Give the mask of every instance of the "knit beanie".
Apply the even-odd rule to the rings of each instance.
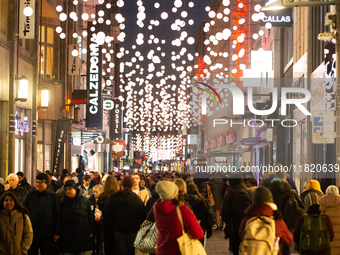
[[[335,185],[331,185],[326,189],[325,193],[328,194],[335,194],[339,195],[339,191],[337,187]]]
[[[260,202],[264,203],[269,202],[273,203],[273,197],[271,191],[267,188],[263,186],[261,186],[256,189],[254,193],[254,202]]]
[[[321,191],[321,187],[319,182],[316,180],[310,180],[307,185],[306,190],[314,189],[315,190]]]
[[[36,180],[38,180],[42,181],[46,184],[50,183],[49,182],[49,178],[47,174],[43,173],[39,173],[36,178]]]
[[[166,181],[162,181],[158,182],[155,188],[156,192],[159,194],[160,198],[162,201],[171,200],[176,196],[178,192],[178,188],[177,185],[172,182]]]
[[[75,182],[73,182],[75,181],[71,179],[71,180],[66,181],[64,185],[64,190],[69,187],[73,188],[73,189],[77,190],[77,187]]]

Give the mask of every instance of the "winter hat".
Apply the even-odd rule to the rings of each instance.
[[[177,195],[178,191],[178,186],[172,182],[166,181],[161,181],[159,182],[158,182],[155,188],[156,192],[159,194],[160,198],[162,201],[171,200]]]
[[[186,182],[182,179],[177,179],[173,182],[178,186],[179,191],[177,192],[181,193],[179,192],[184,192],[184,194],[187,194],[187,187]]]
[[[321,191],[321,187],[319,182],[316,180],[310,180],[307,185],[306,189],[304,190],[309,190],[313,189],[316,190]]]
[[[42,181],[46,184],[50,183],[49,182],[49,178],[47,174],[43,173],[39,173],[36,178],[36,180],[38,180]]]
[[[256,189],[254,193],[254,202],[259,202],[266,203],[270,202],[273,203],[273,197],[271,191],[267,188],[263,186],[261,186]]]
[[[339,195],[339,191],[337,187],[335,185],[331,185],[326,189],[325,193],[328,194],[335,194]]]
[[[77,188],[75,181],[71,179],[71,180],[66,181],[64,185],[64,190],[69,187],[71,187],[76,190]]]

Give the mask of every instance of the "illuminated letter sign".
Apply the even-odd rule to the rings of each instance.
[[[103,106],[104,110],[113,110],[114,108],[114,104],[113,100],[104,100]]]
[[[86,110],[86,127],[95,128],[102,128],[102,104],[101,91],[102,69],[102,47],[97,43],[90,26],[88,24],[87,48],[88,46],[87,63],[87,80],[88,100]]]
[[[121,138],[122,134],[122,121],[123,123],[122,116],[122,109],[121,111],[122,103],[119,101],[121,100],[115,99],[117,100],[113,100],[114,106],[113,105],[113,110],[111,110],[110,119],[110,135],[111,139],[114,138]]]

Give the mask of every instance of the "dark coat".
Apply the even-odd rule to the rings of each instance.
[[[92,250],[92,244],[90,236],[93,232],[93,215],[91,209],[90,201],[86,197],[77,195],[72,199],[66,196],[60,201],[61,228],[60,243],[60,251],[72,253],[81,252]]]
[[[213,180],[209,182],[211,183],[211,187],[213,187],[214,188],[210,191],[212,192],[215,203],[215,204],[216,205],[212,206],[214,210],[220,210],[221,205],[223,201],[224,194],[226,189],[226,184],[223,180],[222,178],[213,178]]]
[[[303,226],[304,220],[304,216],[300,216],[297,220],[294,231],[293,235],[294,237],[294,242],[298,244],[299,247],[300,240],[300,236]],[[331,253],[329,247],[326,248],[326,249],[320,252],[311,252],[303,250],[302,249],[300,255],[330,255]],[[324,215],[326,218],[326,224],[329,230],[330,237],[330,241],[332,241],[334,239],[334,235],[333,228],[331,221],[328,215]]]
[[[59,201],[56,194],[47,189],[42,192],[35,190],[29,192],[24,199],[23,204],[28,210],[28,215],[30,218],[32,225],[34,234],[34,238],[38,238],[47,239],[52,241],[54,235],[60,235],[60,212]]]
[[[213,218],[208,209],[204,204],[201,198],[197,195],[188,194],[186,197],[186,201],[189,202],[190,206],[191,206],[196,217],[200,222],[200,224],[203,230],[205,231],[210,230],[207,232],[210,232],[212,226],[214,221]]]
[[[27,181],[25,176],[24,179],[18,184],[19,186],[25,188],[28,192],[31,188],[31,186]]]
[[[105,206],[103,212],[103,228],[113,228],[120,233],[133,234],[138,232],[140,225],[145,219],[144,206],[142,200],[133,192],[128,196],[122,191],[118,191],[110,197]]]
[[[28,192],[28,190],[18,185],[17,186],[14,190],[10,188],[7,191],[10,191],[14,193],[18,198],[20,202],[22,202]],[[0,191],[0,197],[6,192],[4,189],[1,193]]]
[[[288,199],[293,191],[291,185],[286,182],[282,181],[273,181],[275,182],[271,182],[268,186],[268,188],[271,192],[273,196],[274,203],[278,206],[278,210],[282,212],[284,212],[284,208]]]
[[[203,197],[207,198],[207,186],[206,181],[209,181],[209,179],[199,178],[194,178],[194,182],[196,185],[200,193]]]
[[[147,219],[150,221],[155,222],[153,214],[153,206],[156,201],[160,198],[158,193],[157,193],[154,188],[151,192],[151,196],[147,202],[145,209],[145,211],[147,215]]]
[[[244,217],[241,223],[239,230],[239,235],[242,240],[243,238],[244,232],[247,221],[251,218],[257,216],[257,217],[262,216],[272,217],[274,215],[274,211],[271,206],[265,203],[254,203],[247,208],[244,214]],[[281,214],[281,219],[275,219],[274,217],[275,223],[275,236],[280,238],[280,242],[281,242],[286,245],[292,243],[293,239],[293,237],[284,221],[283,222],[282,215]]]

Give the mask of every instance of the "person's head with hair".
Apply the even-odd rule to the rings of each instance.
[[[147,177],[143,176],[141,178],[140,184],[146,187],[149,187],[149,183]]]
[[[17,210],[20,212],[27,214],[27,208],[22,205],[18,198],[13,192],[9,191],[7,191],[1,196],[0,201],[0,210],[4,210],[11,211],[16,209]]]
[[[82,173],[82,169],[79,167],[77,168],[76,169],[76,173],[78,174]]]
[[[125,195],[129,196],[131,193],[132,192],[132,188],[135,184],[135,182],[132,176],[130,175],[126,176],[125,176],[122,182],[122,187],[124,191]]]
[[[244,183],[243,178],[243,177],[242,173],[234,173],[229,179],[229,183],[232,188],[237,187],[235,186],[242,184],[240,183]]]
[[[312,190],[310,189],[321,191],[321,187],[319,182],[316,180],[310,180],[307,185],[306,188],[306,190]]]
[[[256,188],[254,192],[254,202],[269,203],[273,203],[273,197],[271,191],[267,188],[263,186]]]
[[[202,201],[205,207],[208,208],[207,204],[204,198],[199,191],[199,190],[196,184],[191,180],[188,182],[187,183],[187,194],[189,195],[193,195],[193,196],[197,195]]]
[[[166,201],[176,199],[178,198],[178,186],[172,182],[168,181],[161,181],[159,182],[158,182],[155,188],[156,192],[159,194],[160,198],[162,201]]]
[[[172,176],[176,179],[181,178],[181,174],[177,172],[174,172],[176,173]]]
[[[285,173],[282,167],[281,167],[282,165],[278,163],[278,164],[277,163],[274,167],[275,173],[275,178],[286,179],[287,176],[286,171]],[[277,165],[280,165],[279,168]]]
[[[325,192],[325,194],[335,194],[339,195],[339,190],[335,185],[332,185],[328,186]]]
[[[134,182],[134,186],[133,184],[134,187],[138,187],[140,183],[141,179],[140,178],[140,174],[137,172],[135,172],[131,174],[131,176]]]
[[[175,179],[174,183],[178,186],[178,192],[180,195],[184,195],[187,194],[187,187],[185,181],[182,179]]]
[[[92,181],[95,177],[94,172],[94,171],[90,171],[89,175],[90,175]]]
[[[97,200],[99,197],[99,196],[103,191],[103,185],[99,184],[98,184],[94,186],[93,189],[93,194],[95,199]]]
[[[63,181],[63,184],[67,183],[65,182],[71,179],[71,177],[70,176],[66,176]]]
[[[67,169],[63,169],[62,173],[65,175],[69,174],[68,173],[68,170]]]
[[[19,179],[17,175],[18,174],[12,173],[8,175],[7,180],[9,184],[10,188],[14,190],[18,185],[19,181]]]
[[[117,181],[115,177],[111,175],[109,175],[106,179],[104,187],[104,191],[99,195],[99,202],[102,204],[107,203],[105,202],[109,199],[111,195],[119,191],[119,186]]]
[[[15,173],[17,174],[19,181],[20,184],[24,179],[24,175],[23,172],[19,172]]]
[[[77,177],[77,173],[76,172],[72,172],[71,176],[72,174],[72,177]]]

